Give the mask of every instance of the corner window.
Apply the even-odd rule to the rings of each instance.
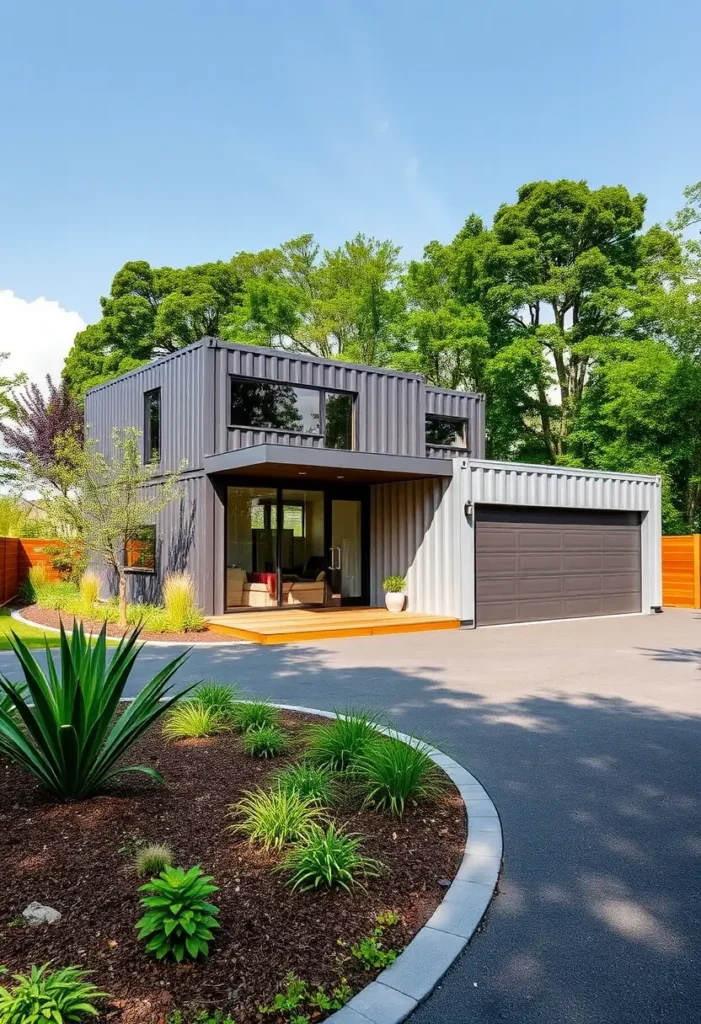
[[[144,463],[159,464],[161,456],[161,389],[157,388],[146,392],[144,396]]]
[[[347,392],[333,392],[314,388],[268,381],[232,377],[231,381],[229,426],[280,430],[324,436],[325,447],[350,450],[353,446],[353,426],[354,394]]]
[[[133,536],[127,540],[124,550],[124,567],[133,571],[155,572],[156,550],[156,527],[152,525],[146,525],[135,530]]]
[[[467,449],[467,421],[455,419],[427,416],[425,427],[426,444],[444,447],[452,447],[462,449]]]

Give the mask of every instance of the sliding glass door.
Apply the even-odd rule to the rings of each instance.
[[[366,556],[365,499],[353,497],[336,489],[245,486],[226,487],[226,549],[225,604],[228,611],[275,609],[301,606],[318,608],[366,603]]]

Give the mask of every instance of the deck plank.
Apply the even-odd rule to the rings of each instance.
[[[208,623],[212,629],[245,640],[261,644],[276,644],[340,638],[451,629],[460,628],[458,618],[408,612],[392,613],[382,608],[293,609],[278,611],[232,613],[208,618]]]

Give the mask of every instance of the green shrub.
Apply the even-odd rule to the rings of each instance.
[[[83,609],[90,613],[98,600],[100,588],[100,580],[96,573],[88,571],[83,574],[80,583],[80,598]]]
[[[76,584],[66,581],[57,581],[55,582],[31,583],[37,603],[48,610],[60,610],[68,614],[79,614],[81,607],[80,591]]]
[[[233,717],[234,727],[241,732],[246,732],[252,729],[258,729],[266,727],[278,727],[281,720],[281,714],[279,709],[270,704],[268,700],[237,701]]]
[[[163,734],[166,739],[171,740],[205,737],[210,736],[222,731],[225,727],[222,720],[213,709],[200,703],[195,697],[178,703],[172,707],[165,718],[163,729]]]
[[[233,722],[236,707],[240,693],[238,686],[234,684],[228,685],[213,680],[199,683],[192,698],[202,705],[210,708],[223,720],[227,723]]]
[[[444,776],[429,755],[427,746],[414,740],[414,745],[409,745],[395,736],[384,739],[376,739],[354,765],[354,772],[365,792],[365,803],[399,816],[403,815],[408,800],[432,799],[438,796],[444,784]]]
[[[279,789],[289,794],[295,792],[301,797],[321,806],[329,806],[334,802],[336,785],[336,776],[329,767],[302,762],[281,771],[274,776],[274,785]]]
[[[275,727],[263,727],[256,729],[251,729],[244,733],[243,739],[245,752],[249,755],[266,758],[277,756],[287,748],[287,739],[281,730]]]
[[[163,585],[163,598],[166,615],[170,623],[170,628],[175,632],[201,629],[204,624],[204,618],[197,604],[195,586],[192,577],[187,573],[170,573],[166,575]]]
[[[16,974],[12,977],[16,983],[11,990],[0,986],[0,1024],[69,1024],[80,1021],[86,1016],[98,1016],[98,1011],[92,1002],[106,997],[107,993],[98,990],[95,985],[85,980],[89,973],[76,967],[68,967],[49,972],[50,964],[46,963],[40,967],[33,965],[29,975]]]
[[[397,575],[388,575],[383,581],[382,585],[383,589],[386,593],[404,593],[406,586],[406,580],[404,577]]]
[[[375,727],[379,720],[379,715],[356,709],[350,709],[343,714],[336,712],[336,719],[331,723],[326,723],[313,726],[309,735],[309,760],[338,772],[349,768],[367,749],[369,745],[375,741],[377,736]]]
[[[215,916],[219,914],[219,909],[207,901],[207,897],[218,890],[211,876],[204,875],[200,866],[196,865],[187,871],[177,867],[167,867],[156,877],[139,889],[146,894],[140,901],[146,912],[137,924],[139,940],[149,939],[145,950],[160,959],[170,955],[179,963],[187,956],[193,959],[209,954],[209,944],[213,939],[213,929],[220,927]]]
[[[275,1014],[291,1024],[308,1024],[311,1019],[310,1014],[316,1019],[320,1013],[325,1013],[340,1009],[349,1001],[353,993],[345,978],[329,993],[322,985],[313,990],[308,983],[290,972],[285,976],[285,990],[277,994],[271,1005],[261,1005],[257,1008],[262,1015]]]
[[[366,971],[377,969],[384,969],[396,960],[398,953],[393,949],[385,949],[382,942],[385,930],[400,923],[401,919],[400,915],[393,911],[387,911],[376,916],[376,926],[370,936],[364,938],[351,947],[351,953],[354,958],[359,961]]]
[[[346,833],[329,822],[325,830],[318,826],[313,827],[299,843],[291,849],[278,869],[287,872],[293,889],[305,891],[322,887],[332,888],[341,887],[349,891],[359,883],[358,876],[377,877],[382,873],[383,866],[379,861],[363,856],[360,851],[361,840],[359,836]]]
[[[38,594],[47,583],[46,570],[44,564],[40,564],[30,567],[25,581],[20,590],[20,596],[23,602],[29,604],[36,603],[38,599]]]
[[[248,792],[234,805],[229,806],[230,813],[238,819],[233,825],[229,826],[230,831],[245,834],[251,843],[259,843],[266,849],[279,849],[285,845],[307,837],[320,815],[320,810],[311,801],[301,798],[296,792],[288,793],[278,790],[266,791],[259,787],[256,791]]]
[[[139,876],[153,876],[158,875],[173,863],[173,855],[169,845],[156,843],[146,845],[137,851],[134,862],[136,870]]]
[[[206,1010],[202,1010],[193,1016],[188,1015],[187,1020],[191,1024],[237,1024],[229,1014],[225,1016],[221,1010],[215,1010],[212,1014]],[[175,1010],[168,1017],[167,1024],[186,1024],[186,1019],[180,1010]]]
[[[186,659],[187,652],[181,654],[160,670],[116,720],[114,716],[140,649],[137,645],[138,629],[120,642],[107,663],[105,627],[93,644],[88,641],[81,626],[75,625],[69,642],[62,625],[60,636],[60,660],[57,668],[52,658],[48,658],[46,674],[20,637],[11,632],[8,638],[25,674],[27,695],[5,678],[0,677],[0,693],[10,698],[13,711],[21,718],[23,728],[19,727],[12,714],[0,711],[0,751],[33,774],[54,795],[61,798],[86,798],[118,774],[128,771],[141,771],[161,782],[161,777],[154,769],[144,766],[126,766],[122,762],[126,753],[141,735],[183,695],[168,696],[172,685],[170,681]]]

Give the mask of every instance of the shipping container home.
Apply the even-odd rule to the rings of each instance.
[[[189,570],[196,583],[200,603],[207,615],[381,605],[383,577],[396,573],[407,577],[407,607],[410,612],[453,617],[466,625],[650,611],[660,605],[660,482],[657,478],[485,461],[484,396],[429,387],[421,376],[207,338],[87,392],[87,429],[108,455],[113,427],[135,426],[142,432],[144,460],[158,466],[158,475],[182,469],[181,497],[144,529],[124,556],[130,571],[130,600],[157,600],[167,572]]]

